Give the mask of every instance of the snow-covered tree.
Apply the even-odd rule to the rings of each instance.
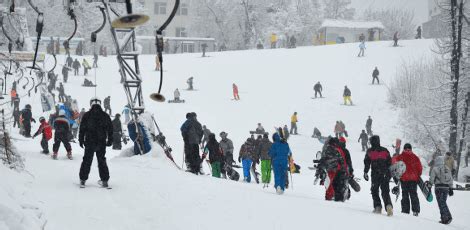
[[[396,9],[383,9],[377,10],[370,8],[365,11],[363,17],[366,20],[372,20],[381,21],[385,27],[384,33],[382,37],[384,39],[391,40],[395,32],[399,32],[398,33],[401,39],[412,39],[416,29],[416,25],[414,22],[414,13],[412,10],[402,9],[394,8]]]
[[[325,7],[324,8],[324,16],[325,18],[334,19],[349,19],[347,20],[353,19],[353,18],[355,14],[355,10],[354,8],[350,8],[351,0],[324,0],[323,2]]]

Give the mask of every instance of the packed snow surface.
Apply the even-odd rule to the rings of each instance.
[[[311,137],[314,127],[318,127],[323,135],[333,134],[335,122],[342,119],[349,133],[348,145],[353,161],[356,176],[362,178],[364,154],[357,140],[369,114],[373,117],[373,132],[381,136],[381,143],[391,151],[391,145],[397,137],[403,138],[398,126],[398,112],[387,103],[387,87],[401,63],[432,56],[433,41],[429,40],[400,41],[401,47],[393,48],[391,42],[368,43],[365,57],[357,58],[358,43],[290,49],[237,51],[217,53],[209,53],[210,57],[202,58],[200,54],[164,55],[163,95],[172,100],[174,90],[179,87],[184,104],[157,103],[149,99],[149,95],[157,91],[159,74],[155,71],[155,56],[139,56],[146,109],[155,116],[173,151],[173,156],[178,164],[182,164],[183,141],[179,130],[187,112],[197,112],[198,120],[217,135],[224,130],[235,144],[235,161],[240,147],[259,122],[272,134],[275,126],[290,125],[290,117],[294,112],[298,113],[300,135],[290,137],[289,142],[295,161],[302,167],[300,175],[294,173],[292,187],[281,196],[275,194],[272,184],[266,190],[261,184],[237,182],[204,176],[196,176],[176,169],[156,145],[151,153],[142,156],[120,157],[121,151],[107,150],[111,190],[102,189],[96,183],[99,179],[95,161],[85,190],[78,187],[78,174],[83,150],[76,144],[72,144],[74,160],[68,160],[62,146],[56,161],[40,153],[40,138],[26,139],[18,135],[17,129],[12,129],[18,147],[24,155],[28,172],[33,175],[27,180],[18,180],[16,185],[1,183],[4,188],[26,185],[26,194],[14,194],[18,199],[4,198],[11,192],[1,189],[0,229],[22,229],[2,223],[21,216],[18,205],[2,203],[8,199],[12,202],[28,198],[34,201],[47,230],[123,229],[225,229],[360,229],[364,230],[389,229],[470,229],[470,193],[457,192],[448,201],[454,220],[450,226],[440,225],[437,203],[427,203],[420,192],[421,212],[419,217],[401,214],[399,201],[392,195],[395,213],[394,217],[372,214],[372,201],[370,193],[370,182],[360,181],[362,192],[352,194],[351,199],[343,203],[324,201],[324,187],[313,184],[315,173],[307,168],[322,145]],[[113,113],[120,113],[126,103],[115,56],[100,57],[96,71],[97,95],[102,99],[110,94]],[[94,94],[94,89],[81,87],[84,76],[70,76],[64,90],[79,101],[80,107],[89,108],[88,101]],[[21,108],[27,103],[33,104],[33,115],[36,119],[43,115],[39,95],[22,99]],[[344,106],[342,96],[345,84],[351,89],[354,106]],[[323,99],[313,99],[313,85],[320,80],[323,86]],[[371,72],[377,66],[380,71],[381,85],[371,85]],[[232,100],[232,83],[238,84],[241,101]],[[195,91],[185,91],[186,80],[193,75]],[[94,82],[95,71],[91,70],[87,78]],[[35,219],[26,219],[24,226],[33,225]],[[65,63],[65,56],[58,56],[59,64]],[[133,145],[127,144],[122,151],[127,151]],[[48,65],[52,65],[52,58],[47,58]],[[20,86],[20,96],[26,93]],[[39,124],[33,124],[34,132]],[[203,170],[209,172],[206,163]],[[4,218],[4,212],[11,213]]]

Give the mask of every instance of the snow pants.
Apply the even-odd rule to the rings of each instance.
[[[186,163],[191,173],[197,174],[200,172],[201,166],[202,161],[199,155],[199,145],[197,144],[191,144],[185,143],[185,153]]]
[[[251,170],[252,160],[250,159],[243,159],[242,162],[243,171],[244,179],[246,182],[250,183],[251,181],[250,168]]]
[[[294,134],[297,135],[298,134],[297,131],[297,127],[296,122],[291,122],[291,125],[290,134]]]
[[[375,80],[377,80],[377,84],[380,84],[379,79],[378,77],[373,77],[372,85],[373,84],[375,83]]]
[[[440,212],[441,218],[442,221],[446,221],[453,218],[448,207],[447,203],[447,199],[449,192],[449,188],[443,187],[445,188],[437,188],[436,186],[435,191],[436,198]]]
[[[274,173],[274,182],[275,180],[274,188],[276,188],[279,186],[284,192],[286,183],[287,164],[289,163],[282,161],[274,161],[272,162]]]
[[[16,119],[15,117],[13,127],[17,127],[15,126],[20,127],[19,119]]]
[[[221,176],[221,166],[220,162],[214,162],[212,163],[211,164],[212,172],[212,176],[218,178],[222,177]]]
[[[362,150],[363,152],[367,150],[368,148],[368,142],[361,142]]]
[[[49,153],[48,146],[48,142],[43,136],[40,143],[43,150],[42,152],[45,154],[48,154]]]
[[[121,133],[119,132],[113,132],[113,144],[112,148],[116,150],[121,150],[122,147],[121,142]]]
[[[348,178],[345,172],[338,172],[335,177],[333,182],[334,194],[334,200],[337,201],[344,201],[348,199],[349,199],[349,195],[348,182]]]
[[[373,207],[382,207],[381,202],[381,200],[379,194],[379,189],[381,190],[381,194],[383,202],[386,208],[387,205],[392,205],[391,199],[390,196],[390,191],[389,184],[390,178],[386,175],[384,174],[372,173],[371,184],[371,192],[373,200]]]
[[[358,55],[358,57],[364,56],[364,49],[360,49],[360,51]]]
[[[351,96],[345,96],[343,97],[344,101],[344,105],[346,105],[349,100],[350,105],[354,104],[353,103],[351,99]]]
[[[66,137],[59,135],[56,134],[54,138],[53,151],[53,153],[57,153],[59,149],[61,143],[63,144],[68,154],[69,153],[73,150],[72,149],[71,146],[69,142],[68,137]]]
[[[23,121],[24,134],[22,134],[26,137],[31,137],[31,123],[26,121]]]
[[[328,171],[327,174],[327,183],[325,183],[326,190],[325,197],[326,200],[333,200],[333,199],[335,196],[335,191],[334,186],[335,180],[337,173],[337,171]]]
[[[271,171],[272,167],[271,164],[271,160],[261,160],[261,171],[262,183],[269,184],[271,179]]]
[[[86,181],[88,178],[93,159],[95,152],[98,163],[99,174],[101,181],[108,181],[109,179],[109,170],[106,161],[106,156],[105,158],[106,150],[106,146],[104,143],[101,145],[89,145],[85,144],[85,151],[79,174],[80,180]]]
[[[315,98],[317,98],[317,94],[320,94],[320,97],[322,97],[322,95],[321,91],[319,91],[315,90]]]
[[[234,100],[240,100],[240,98],[238,92],[233,92]]]
[[[413,212],[419,213],[420,211],[420,205],[418,196],[417,191],[417,187],[418,182],[414,181],[401,181],[402,193],[402,198],[401,203],[402,213],[406,213],[409,214],[410,212],[410,201],[411,203],[411,208]]]

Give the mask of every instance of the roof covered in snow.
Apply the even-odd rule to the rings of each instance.
[[[375,28],[384,29],[384,28],[383,24],[379,21],[351,21],[345,20],[329,19],[325,19],[322,24],[320,28],[340,28],[361,29],[366,29]]]

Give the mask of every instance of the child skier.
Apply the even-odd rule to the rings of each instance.
[[[212,176],[218,178],[222,177],[221,176],[221,169],[223,165],[224,161],[224,157],[219,144],[215,138],[215,134],[211,133],[210,135],[209,133],[208,141],[204,149],[204,153],[208,153],[209,155],[209,161],[211,165],[212,171]]]
[[[444,163],[445,160],[443,156],[440,156],[436,158],[434,167],[430,174],[430,186],[435,185],[435,193],[441,216],[441,221],[438,223],[445,224],[450,224],[452,220],[452,216],[449,209],[447,205],[447,196],[453,196],[453,190],[451,189],[453,185],[453,179],[451,171]]]
[[[70,125],[65,112],[62,108],[59,112],[59,116],[55,119],[54,124],[55,133],[54,138],[53,151],[53,155],[52,157],[55,161],[57,158],[58,152],[60,145],[61,141],[62,142],[67,152],[67,156],[71,161],[72,159],[72,149],[70,143],[69,144],[70,138]]]
[[[40,117],[39,119],[40,123],[40,126],[36,132],[32,137],[33,139],[40,134],[42,134],[42,138],[40,143],[43,150],[42,153],[45,154],[49,154],[48,146],[48,142],[52,137],[52,129],[44,117]]]

